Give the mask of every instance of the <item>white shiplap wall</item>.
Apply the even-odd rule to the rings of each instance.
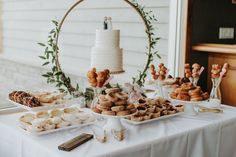
[[[139,16],[127,4],[121,0],[87,0],[79,6],[70,15],[65,24],[60,39],[61,61],[64,68],[74,73],[80,73],[89,69],[90,55],[90,49],[94,44],[95,34],[95,29],[102,28],[102,21],[104,16],[111,16],[113,19],[114,27],[122,30],[121,47],[124,48],[124,58],[125,68],[132,76],[136,71],[137,69],[142,67],[145,61],[145,49],[147,42],[146,36],[144,32],[144,27]],[[8,57],[17,60],[34,64],[40,65],[41,61],[37,58],[43,50],[35,43],[46,41],[48,33],[52,27],[51,20],[54,19],[60,19],[68,7],[72,5],[77,0],[2,0],[3,36],[3,54]],[[162,57],[162,62],[167,63],[168,53],[168,42],[169,20],[169,0],[136,0],[154,12],[158,19],[156,24],[157,32],[156,32],[161,39],[158,43],[157,49],[160,53]]]

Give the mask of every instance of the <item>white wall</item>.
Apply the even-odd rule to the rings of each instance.
[[[136,71],[137,69],[142,67],[145,61],[145,48],[147,41],[143,25],[141,22],[140,17],[126,4],[121,0],[86,0],[83,4],[76,9],[70,16],[64,25],[60,40],[61,58],[62,65],[66,70],[74,73],[81,74],[89,68],[90,53],[90,49],[94,44],[94,37],[95,29],[102,27],[102,21],[104,16],[112,16],[113,18],[115,28],[121,29],[122,34],[121,45],[124,49],[125,54],[124,57],[125,68],[132,76]],[[72,5],[77,0],[2,0],[3,4],[2,8],[3,12],[2,16],[3,20],[3,54],[8,58],[23,62],[40,66],[41,61],[36,57],[41,54],[42,48],[37,45],[37,42],[46,41],[48,33],[53,25],[49,22],[53,19],[60,19],[68,7]],[[162,57],[161,62],[167,63],[168,53],[168,42],[169,20],[169,0],[136,0],[141,4],[145,5],[148,9],[153,10],[158,20],[156,24],[157,32],[156,32],[161,39],[158,43],[157,49],[160,53]]]

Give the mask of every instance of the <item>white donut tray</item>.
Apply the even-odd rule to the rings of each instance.
[[[125,119],[122,120],[130,124],[135,125],[147,124],[148,123],[159,121],[171,118],[185,114],[183,113],[185,112],[180,112],[178,113],[169,115],[163,116],[156,118],[148,120],[140,121],[141,122],[135,121],[133,121],[125,118]]]

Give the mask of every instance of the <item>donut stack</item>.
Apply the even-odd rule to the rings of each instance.
[[[20,104],[30,107],[37,107],[41,106],[41,104],[39,100],[35,97],[30,94],[23,91],[13,91],[13,92],[9,94],[9,99]]]
[[[221,65],[217,64],[214,64],[212,65],[211,76],[213,79],[221,77],[220,76],[222,72],[223,74],[222,73],[223,77],[225,77],[229,67],[229,64],[227,63],[225,63],[222,68]]]
[[[185,76],[186,78],[190,78],[192,75],[191,68],[190,64],[186,63],[188,64],[185,64],[184,68],[185,68],[184,72],[185,70]]]
[[[165,67],[163,63],[162,63],[158,65],[159,68],[157,72],[154,65],[151,65],[150,67],[151,73],[154,80],[165,80],[166,78],[166,76],[168,72],[167,68]]]
[[[206,91],[205,93],[202,91],[200,86],[196,86],[196,87],[191,84],[193,83],[185,83],[180,86],[182,87],[177,88],[171,93],[170,97],[174,99],[185,101],[200,101],[207,100],[209,97],[209,95]]]
[[[93,108],[92,109],[94,112],[105,115],[116,116],[124,116],[129,115],[136,112],[135,106],[132,104],[128,104],[128,95],[125,93],[120,90],[122,89],[116,88],[110,88],[105,91],[106,93],[106,95],[100,95],[98,104]]]
[[[195,63],[192,65],[192,77],[195,78],[199,78],[200,74],[200,72],[201,66],[199,64]]]
[[[99,72],[96,72],[96,68],[92,68],[89,72],[88,70],[87,77],[89,82],[92,87],[98,87],[100,88],[104,86],[105,82],[109,79],[110,75],[110,71],[107,69],[104,70]]]

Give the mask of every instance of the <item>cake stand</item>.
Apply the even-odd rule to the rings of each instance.
[[[124,118],[128,117],[134,114],[136,113],[134,113],[129,115],[123,116],[117,116],[105,115],[97,113],[92,111],[93,114],[100,117],[107,119],[107,121],[103,128],[104,130],[109,131],[115,130],[117,131],[121,131],[125,129],[121,122],[121,119]]]
[[[199,101],[184,101],[171,98],[169,94],[169,100],[175,104],[179,104],[184,105],[184,112],[189,115],[197,115],[198,113],[194,108],[195,106],[204,102],[208,101],[209,100]]]

